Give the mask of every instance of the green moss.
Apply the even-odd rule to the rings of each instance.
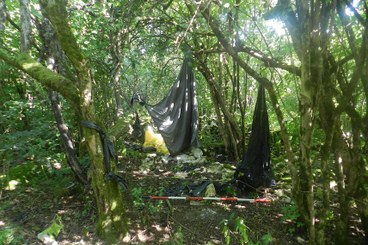
[[[4,60],[7,64],[21,70],[45,86],[50,88],[58,92],[64,96],[71,104],[78,106],[79,104],[79,92],[78,88],[75,83],[64,77],[48,69],[25,53],[21,53],[16,56],[13,56],[5,50],[0,48],[0,59]]]
[[[98,214],[98,220],[96,229],[98,234],[100,238],[104,239],[108,244],[114,244],[118,242],[126,233],[128,229],[127,226],[127,221],[125,217],[125,208],[122,195],[123,195],[119,188],[118,183],[113,181],[109,181],[105,179],[105,174],[103,170],[103,158],[101,154],[90,154],[93,155],[93,163],[94,167],[92,167],[92,182],[97,206]]]
[[[20,68],[32,77],[46,86],[58,92],[68,99],[74,104],[78,104],[79,98],[79,92],[77,86],[71,81],[67,79],[59,74],[52,71],[48,69],[38,62],[33,59],[26,54],[22,53],[17,56],[16,61]]]
[[[40,0],[41,3],[46,11],[47,16],[50,21],[53,25],[55,31],[57,35],[59,41],[64,51],[75,67],[79,71],[84,70],[85,65],[83,56],[80,50],[67,20],[68,16],[65,6],[66,2],[62,0],[58,0],[50,1]]]

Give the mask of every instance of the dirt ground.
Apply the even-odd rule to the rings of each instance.
[[[182,171],[181,167],[171,163],[163,164],[159,163],[148,171],[141,168],[141,162],[140,158],[129,157],[121,160],[120,168],[129,183],[129,189],[126,193],[127,217],[129,221],[129,232],[121,244],[227,244],[241,244],[242,239],[247,238],[255,244],[267,244],[267,240],[274,244],[306,244],[306,237],[304,227],[299,227],[295,220],[285,218],[285,208],[290,206],[285,200],[281,200],[275,193],[283,189],[276,190],[264,189],[244,197],[266,197],[272,199],[271,203],[220,202],[214,201],[204,201],[196,202],[174,200],[164,201],[144,200],[143,196],[164,194],[167,189],[186,183],[191,183],[199,182],[204,179],[216,179],[216,173],[208,176],[204,173],[184,176],[186,178],[177,178],[177,171]],[[7,235],[12,244],[41,244],[36,235],[49,226],[56,215],[61,217],[63,227],[56,240],[60,244],[105,244],[96,237],[94,226],[96,217],[92,194],[83,192],[78,186],[72,184],[62,193],[56,196],[50,188],[40,188],[28,186],[20,187],[15,191],[2,190],[0,194],[1,205],[0,212],[0,234]],[[241,229],[245,227],[245,231]]]

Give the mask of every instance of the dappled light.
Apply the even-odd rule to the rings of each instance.
[[[4,188],[5,190],[9,190],[11,191],[16,190],[17,185],[21,183],[20,182],[16,180],[10,180],[6,186]]]
[[[315,1],[310,0],[226,1],[183,0],[72,1],[0,0],[0,244],[99,244],[204,244],[209,245],[266,244],[367,244],[368,230],[368,126],[368,45],[368,1],[357,0]]]
[[[282,21],[278,20],[272,19],[271,20],[267,20],[265,23],[266,25],[270,30],[275,32],[278,36],[282,36],[286,34],[286,32],[287,34],[285,25]]]

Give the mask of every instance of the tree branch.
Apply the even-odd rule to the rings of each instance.
[[[67,21],[68,14],[66,10],[64,1],[62,0],[46,1],[48,0],[40,0],[43,9],[43,13],[49,20],[52,24],[60,44],[63,50],[77,71],[77,74],[80,81],[88,81],[88,72],[86,69],[86,61],[78,45],[70,27]]]
[[[226,39],[218,27],[220,26],[217,20],[216,20],[211,16],[207,7],[208,5],[204,3],[200,4],[200,9],[204,18],[205,18],[211,28],[224,48],[244,70],[258,82],[266,88],[269,94],[272,105],[276,113],[277,117],[281,130],[282,137],[284,142],[285,148],[288,158],[289,168],[291,172],[292,179],[297,176],[297,172],[295,166],[293,165],[294,161],[294,154],[291,146],[289,141],[287,129],[285,123],[283,116],[273,85],[270,80],[266,78],[261,76],[239,57],[238,53],[237,53]]]
[[[260,51],[246,47],[231,47],[233,48],[235,52],[244,52],[261,61],[264,62],[265,66],[269,67],[278,68],[282,69],[291,73],[298,76],[301,76],[301,71],[299,67],[293,65],[289,65],[282,62],[278,60],[267,57],[265,54]],[[208,50],[200,50],[195,53],[217,53],[228,52],[224,49],[210,49]]]
[[[56,91],[63,95],[70,103],[76,106],[79,106],[79,94],[78,89],[73,82],[66,78],[48,69],[38,62],[31,58],[28,54],[23,53],[15,56],[12,55],[4,49],[0,47],[0,59],[4,60],[7,64],[18,69],[23,71],[31,77],[43,84],[43,85]]]
[[[16,29],[20,32],[21,30],[21,28],[11,19],[9,14],[7,12],[5,17],[8,22]],[[34,41],[35,40],[31,40],[31,43],[34,48],[39,52],[40,52],[40,49]]]
[[[343,1],[349,8],[354,14],[354,15],[357,19],[363,26],[367,26],[368,22],[367,21],[368,19],[365,20],[358,12],[354,6],[352,6],[351,2],[347,0],[343,0]]]

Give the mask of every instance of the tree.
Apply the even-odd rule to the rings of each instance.
[[[65,2],[61,0],[55,1],[40,1],[45,16],[51,22],[61,47],[68,58],[75,72],[73,80],[52,71],[42,65],[25,52],[15,53],[6,50],[4,47],[0,48],[0,58],[9,65],[22,71],[45,86],[58,92],[74,107],[79,117],[78,120],[90,121],[99,123],[100,121],[95,112],[95,106],[92,98],[93,78],[89,69],[87,61],[82,53],[70,28],[67,17]],[[98,216],[97,232],[101,237],[107,241],[113,242],[122,237],[126,233],[127,229],[126,220],[124,214],[124,210],[123,196],[119,189],[117,182],[106,180],[103,161],[102,149],[98,133],[94,130],[83,127],[83,138],[87,148],[91,163],[91,170],[90,174],[92,186],[96,201]]]
[[[124,102],[138,89],[151,96],[153,104],[165,95],[175,78],[175,69],[181,62],[182,50],[190,49],[195,64],[201,125],[204,129],[208,121],[215,119],[218,127],[218,136],[222,137],[227,154],[235,160],[241,157],[246,137],[247,123],[251,121],[251,107],[257,82],[262,84],[267,90],[272,126],[274,130],[280,130],[284,152],[281,157],[288,166],[292,181],[293,198],[308,229],[309,244],[324,244],[327,227],[334,227],[336,242],[344,244],[348,242],[349,214],[358,210],[366,235],[368,231],[367,195],[368,111],[368,74],[367,49],[368,43],[367,4],[364,0],[351,2],[344,0],[319,1],[283,0],[270,2],[254,1],[144,1],[106,2],[69,6],[69,20],[62,0],[50,1],[42,0],[43,14],[51,23],[66,58],[66,72],[52,72],[36,61],[40,38],[34,35],[29,39],[32,46],[20,51],[21,40],[14,35],[22,29],[5,14],[5,1],[0,1],[0,31],[9,24],[13,27],[12,31],[5,32],[1,39],[0,58],[6,65],[24,72],[47,87],[59,92],[75,110],[78,117],[76,124],[83,120],[93,121],[104,127],[115,125],[108,131],[116,133],[121,125],[117,120],[123,110],[125,115],[129,109]],[[81,134],[87,147],[92,164],[91,177],[99,215],[99,233],[106,238],[111,231],[115,239],[126,231],[123,209],[122,194],[118,192],[116,183],[105,180],[101,148],[97,132],[84,128]],[[284,28],[285,34],[277,35],[274,28],[267,26],[267,21],[273,21]],[[71,30],[81,34],[76,39]],[[17,82],[10,75],[7,82]],[[20,7],[15,4],[7,7],[12,9]],[[338,205],[340,209],[331,209],[331,205]],[[23,89],[19,87],[20,96],[24,96]]]
[[[365,164],[360,139],[357,135],[364,131],[364,126],[361,124],[365,117],[355,108],[351,107],[347,108],[347,104],[356,105],[356,98],[353,94],[359,88],[358,81],[366,84],[363,69],[366,65],[367,49],[367,19],[359,15],[356,9],[349,4],[360,26],[355,30],[348,26],[345,13],[346,1],[316,1],[296,1],[295,9],[290,1],[279,1],[272,11],[286,24],[293,41],[293,45],[301,63],[301,77],[300,110],[301,114],[300,169],[301,178],[299,184],[298,192],[307,191],[304,197],[300,196],[296,201],[308,223],[310,243],[324,243],[325,218],[327,214],[329,199],[329,182],[331,176],[329,170],[330,153],[333,152],[335,156],[335,175],[338,183],[341,211],[336,234],[338,243],[347,243],[347,221],[349,206],[348,198],[356,197],[358,206],[366,202],[367,188],[364,184],[364,168]],[[312,160],[312,146],[313,133],[319,125],[325,133],[325,138],[321,158],[323,178],[322,189],[324,207],[321,212],[314,210],[315,195]],[[341,20],[342,26],[346,33],[350,49],[348,53],[337,62],[335,56],[332,51],[337,49],[330,46],[334,44],[330,29],[339,28],[335,23],[333,11],[337,11]],[[353,127],[345,130],[351,131],[355,143],[351,146],[347,146],[342,129],[342,113],[348,113]],[[338,68],[336,64],[342,64],[350,59],[352,53],[355,61],[353,72],[349,75],[346,70]],[[321,226],[317,227],[318,234],[314,229],[315,215],[321,215]],[[359,208],[364,228],[367,233],[366,218],[366,212]],[[360,48],[355,38],[356,32],[361,34]],[[341,75],[347,77],[351,76],[350,81],[342,81]],[[346,156],[345,152],[354,152],[354,157]],[[340,90],[331,89],[339,84]],[[333,102],[338,99],[338,106]],[[367,4],[363,6],[367,11]],[[347,182],[343,181],[346,176]]]
[[[265,62],[267,66],[281,68],[300,77],[299,113],[300,117],[299,148],[298,157],[294,157],[294,153],[289,143],[283,113],[280,109],[277,96],[272,82],[248,65],[241,57],[238,47],[234,47],[225,35],[226,31],[221,29],[222,24],[215,18],[213,13],[222,6],[218,3],[203,2],[200,7],[203,16],[223,47],[238,63],[244,70],[258,82],[264,85],[268,92],[274,109],[277,115],[288,157],[289,166],[293,182],[293,193],[300,212],[308,228],[310,244],[323,244],[330,201],[329,196],[329,185],[331,178],[331,153],[335,154],[334,171],[339,187],[340,203],[343,207],[339,217],[336,239],[341,243],[345,243],[347,238],[346,232],[349,203],[352,197],[357,198],[357,207],[366,202],[367,186],[363,184],[365,162],[358,133],[365,132],[365,127],[361,124],[365,118],[354,106],[347,109],[347,104],[356,105],[356,99],[353,95],[358,81],[367,82],[362,69],[366,62],[366,20],[349,4],[357,20],[364,26],[355,30],[347,29],[349,25],[345,22],[348,43],[355,55],[355,66],[353,73],[335,75],[342,70],[335,64],[343,64],[352,58],[350,53],[336,62],[332,50],[336,51],[336,47],[330,46],[332,16],[335,7],[340,8],[340,18],[345,15],[341,13],[346,9],[344,1],[331,2],[323,1],[279,1],[266,15],[267,18],[279,18],[284,22],[290,34],[295,53],[301,63],[300,68],[282,64],[277,60],[266,58],[258,51],[254,52],[256,58]],[[343,142],[342,122],[341,113],[347,113],[350,117],[353,127],[344,129],[356,134],[354,143],[350,146]],[[313,151],[313,147],[316,131],[321,129],[326,133],[320,157]],[[312,164],[320,158],[321,162],[322,178],[322,186],[316,183],[315,171],[320,168]],[[322,193],[323,208],[319,210],[315,209],[316,193]],[[360,33],[361,39],[359,56],[356,51],[356,43],[354,31]],[[366,212],[358,208],[365,228]],[[351,76],[351,80],[342,82],[335,78],[341,76],[346,77]],[[251,53],[251,48],[241,46],[241,50]],[[341,91],[331,89],[336,87],[336,82],[340,85]],[[354,161],[347,152],[354,152]],[[335,100],[339,100],[339,107],[334,104]],[[315,222],[317,216],[320,221],[317,225]],[[343,181],[346,176],[348,181]]]

